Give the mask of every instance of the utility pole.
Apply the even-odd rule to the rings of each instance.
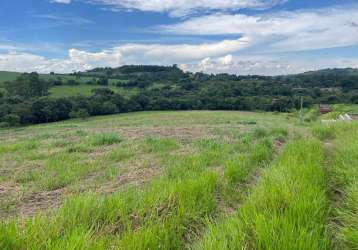
[[[300,103],[300,121],[302,125],[304,123],[303,114],[303,97],[301,94]]]
[[[304,88],[299,87],[297,88],[292,89],[295,91],[297,91],[297,92],[300,97],[300,108],[299,115],[300,123],[302,124],[304,123],[303,110],[303,94]]]

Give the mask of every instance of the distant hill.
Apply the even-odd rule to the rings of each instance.
[[[345,76],[349,76],[354,75],[354,76],[358,75],[358,69],[352,68],[334,68],[332,69],[323,69],[315,71],[310,71],[297,75],[334,75]]]

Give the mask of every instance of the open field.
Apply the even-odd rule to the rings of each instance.
[[[0,249],[283,249],[357,249],[357,219],[357,156],[356,136],[350,136],[349,130],[358,135],[358,124],[335,124],[329,127],[318,125],[299,125],[297,117],[289,114],[224,111],[191,111],[187,112],[143,112],[91,118],[87,120],[71,120],[57,123],[0,130],[0,216],[3,221],[0,227]]]
[[[1,87],[1,83],[8,81],[11,81],[16,80],[17,77],[21,75],[21,73],[17,72],[0,71],[0,85]]]

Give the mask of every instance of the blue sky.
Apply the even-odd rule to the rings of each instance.
[[[240,74],[264,74],[268,75],[285,74],[330,67],[358,67],[358,2],[351,0],[177,0],[35,0],[30,1],[16,0],[1,0],[0,5],[0,70],[50,72],[69,72],[105,66],[115,67],[126,64],[178,64],[185,70],[215,73],[224,72]]]

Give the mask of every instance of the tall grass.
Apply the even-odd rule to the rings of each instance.
[[[355,123],[347,124],[342,123],[326,128],[329,132],[335,138],[332,142],[334,147],[330,149],[330,165],[328,169],[332,188],[336,195],[334,204],[332,233],[335,237],[335,245],[336,249],[358,249],[358,142],[358,124]]]
[[[195,249],[323,249],[328,249],[330,244],[326,232],[326,226],[328,207],[326,195],[326,181],[324,172],[322,168],[323,152],[321,144],[314,140],[300,140],[289,145],[280,158],[271,168],[266,169],[261,180],[253,190],[236,215],[228,218],[221,222],[210,224],[202,240],[197,243]]]
[[[160,178],[154,180],[141,189],[134,188],[106,196],[90,193],[69,198],[59,210],[24,221],[11,221],[4,223],[0,226],[0,249],[182,249],[188,247],[201,233],[208,218],[215,219],[220,211],[219,207],[222,197],[236,195],[238,191],[234,189],[235,185],[246,180],[257,167],[270,160],[273,152],[272,140],[265,137],[266,132],[261,132],[257,135],[252,134],[233,144],[226,144],[210,139],[194,143],[199,150],[192,154],[183,155],[167,153],[178,148],[179,144],[173,139],[149,139],[144,141],[143,152],[155,153],[159,155],[165,168],[165,174]],[[49,187],[54,187],[75,179],[66,179],[61,178],[62,171],[68,175],[84,166],[73,165],[74,168],[63,168],[63,164],[70,162],[77,162],[75,154],[62,153],[51,158],[48,173]],[[127,157],[128,152],[124,151],[110,153],[104,157],[114,161],[121,160]],[[225,174],[221,177],[219,167],[223,167]],[[77,179],[83,174],[74,172]],[[225,184],[233,188],[222,188]],[[233,162],[235,159],[244,163]],[[51,180],[56,180],[53,185]]]

